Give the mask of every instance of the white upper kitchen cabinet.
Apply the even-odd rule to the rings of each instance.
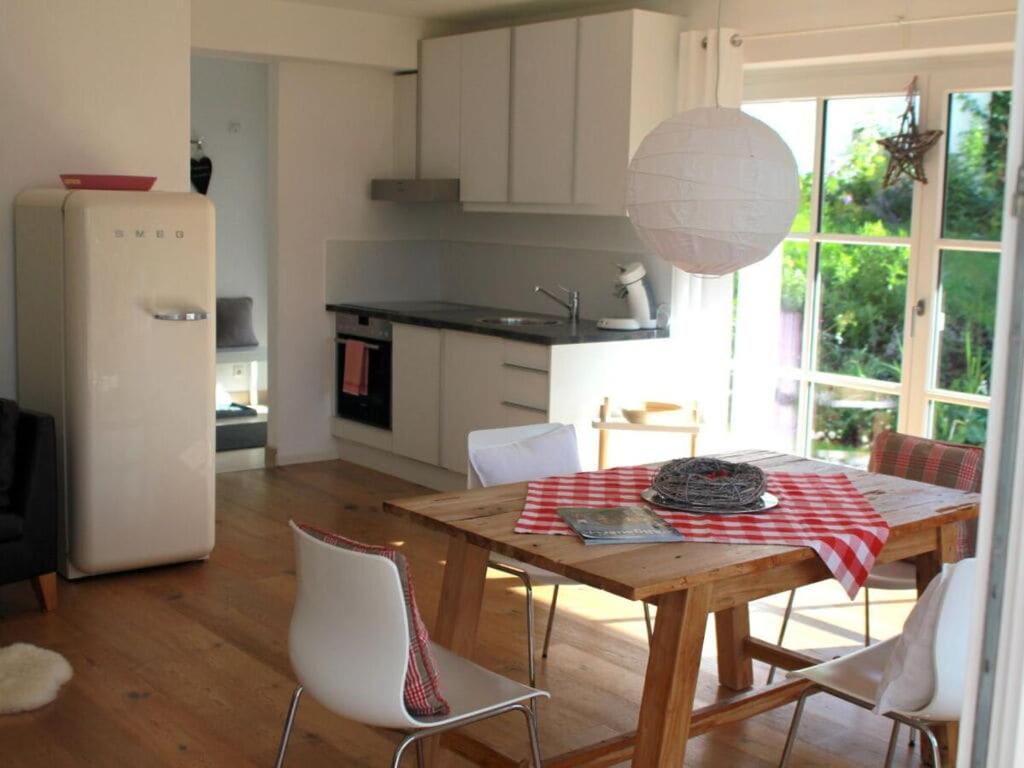
[[[676,111],[679,52],[681,26],[676,16],[633,10],[586,17],[579,19],[579,63],[577,97],[577,127],[575,139],[574,203],[597,213],[620,215],[625,212],[628,164],[638,146],[647,133]]]
[[[508,27],[462,35],[460,113],[460,193],[462,202],[508,202],[509,178],[511,50],[512,31]]]
[[[461,35],[423,40],[420,44],[418,84],[419,89],[418,174],[420,178],[458,178],[460,174],[460,132],[461,60],[462,40]]]
[[[676,112],[681,17],[639,10],[617,12],[497,29],[422,41],[420,57],[420,177],[460,177],[463,208],[474,211],[624,215],[628,164],[639,143],[653,127]]]
[[[570,204],[573,200],[574,147],[576,128],[577,39],[579,22],[576,18],[514,27],[513,32],[512,101],[511,124],[511,170],[510,201],[514,203],[543,204]]]

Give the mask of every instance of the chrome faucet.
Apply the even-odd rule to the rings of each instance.
[[[577,290],[571,290],[560,285],[557,287],[568,295],[568,301],[565,301],[550,291],[537,284],[534,289],[535,293],[542,293],[563,307],[568,311],[569,319],[571,323],[577,323],[579,319],[580,307],[580,292]]]

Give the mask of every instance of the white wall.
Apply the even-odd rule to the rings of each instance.
[[[395,69],[415,68],[417,64],[417,41],[423,37],[438,33],[445,28],[418,19],[334,8],[327,5],[277,0],[192,0],[192,47],[197,50],[229,52],[251,55],[342,63],[364,64]]]
[[[267,63],[193,56],[191,74],[191,132],[204,138],[204,153],[213,161],[213,173],[208,193],[216,209],[217,237],[217,297],[249,296],[254,299],[253,323],[256,336],[262,346],[267,344],[267,262],[268,134],[268,88]]]
[[[738,28],[744,38],[744,56],[748,67],[795,65],[815,61],[864,61],[950,53],[958,50],[964,53],[1012,49],[1015,0],[906,0],[897,3],[890,0],[774,0],[725,0],[721,5],[721,26]],[[690,29],[705,29],[715,27],[719,4],[718,0],[686,0],[684,7]]]
[[[1014,0],[857,0],[627,0],[596,0],[578,3],[528,3],[517,6],[505,6],[471,20],[455,20],[452,31],[460,32],[632,8],[674,14],[685,18],[688,29],[707,29],[715,27],[720,5],[722,27],[737,27],[743,33],[746,60],[754,66],[802,63],[821,59],[882,58],[949,52],[951,48],[971,48],[975,51],[1012,48]],[[881,23],[900,21],[900,25],[877,26]]]
[[[671,295],[671,268],[664,262],[645,254],[626,219],[606,217],[482,214],[432,208],[444,222],[433,241],[332,241],[327,245],[326,296],[331,302],[441,300],[522,311],[559,314],[564,311],[549,299],[532,291],[538,283],[554,291],[559,284],[581,291],[581,315],[587,318],[626,317],[626,301],[613,295],[618,264],[641,260],[647,267],[657,303],[669,303]]]
[[[279,463],[336,455],[336,446],[329,433],[333,385],[333,317],[325,311],[326,295],[325,261],[328,241],[435,240],[438,225],[428,206],[396,206],[370,201],[369,179],[392,173],[393,75],[384,71],[366,67],[279,61],[272,76],[272,145],[278,149],[270,167],[276,212],[276,232],[271,253],[270,378],[272,383],[269,444],[276,448]]]
[[[666,263],[646,255],[627,218],[622,217],[567,215],[467,213],[452,209],[443,216],[440,236],[444,244],[442,267],[442,290],[445,300],[556,314],[562,311],[553,301],[533,292],[534,285],[540,284],[554,291],[559,284],[581,291],[581,315],[593,319],[608,316],[627,317],[626,302],[613,296],[614,283],[618,272],[616,264],[639,260],[646,264],[656,303],[669,303],[671,295],[671,270]]]
[[[332,303],[388,301],[428,301],[442,299],[441,260],[444,244],[435,240],[341,240],[328,242],[326,248],[326,298]]]
[[[13,226],[13,198],[20,190],[33,186],[58,186],[60,172],[119,173],[157,175],[156,189],[187,191],[189,72],[189,1],[185,0],[4,0],[0,5],[0,315],[0,396],[13,397],[16,391]]]

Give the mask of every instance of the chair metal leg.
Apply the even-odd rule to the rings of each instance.
[[[793,608],[796,591],[796,588],[790,591],[779,634],[777,643],[778,647],[782,647],[786,630]],[[772,665],[767,678],[767,685],[773,682],[777,668]]]
[[[417,764],[418,768],[426,768],[426,761],[424,743],[422,739],[416,741],[416,748]]]
[[[940,750],[937,738],[931,728],[922,725],[919,729],[929,741],[933,760],[932,768],[941,768]]]
[[[553,588],[551,604],[550,605],[542,651],[542,658],[546,659],[548,656],[549,645],[551,637],[559,592],[559,586],[557,583]]]
[[[495,709],[485,710],[472,715],[468,715],[440,725],[423,727],[407,734],[396,746],[391,763],[392,768],[400,768],[401,759],[409,746],[415,742],[417,751],[417,759],[421,767],[425,759],[423,740],[478,722],[514,711],[521,711],[526,719],[529,731],[532,761],[535,768],[541,768],[541,761],[539,739],[533,702],[537,697],[533,697],[528,705],[520,702],[503,705]]]
[[[536,675],[534,649],[534,608],[533,589],[528,575],[524,574],[521,577],[525,587],[526,593],[527,658],[529,683],[531,687],[536,687]]]
[[[900,727],[900,722],[894,720],[885,760],[884,768],[891,768],[894,757],[897,744]]]
[[[421,734],[417,732],[413,732],[404,737],[397,746],[393,755],[392,764],[392,768],[400,768],[401,760],[404,753],[408,746],[414,742],[419,742]],[[419,755],[419,744],[418,747],[417,745]]]
[[[275,768],[282,768],[284,764],[284,760],[286,751],[300,699],[303,692],[303,686],[299,684],[294,691],[286,718],[277,757],[275,764]]]
[[[870,605],[869,588],[865,586],[864,589],[864,605],[865,619],[864,642],[865,647],[870,646]]]
[[[642,601],[648,641],[649,647],[650,647],[653,641],[653,624],[649,605],[646,601]]]
[[[533,639],[534,635],[534,606],[532,582],[528,573],[512,566],[499,563],[489,563],[488,567],[514,576],[522,582],[526,592],[527,651],[528,676],[530,687],[536,687],[536,675]]]
[[[801,696],[797,702],[796,707],[781,759],[779,764],[779,768],[784,768],[788,763],[795,742],[803,711],[806,699],[818,690],[813,687],[809,687]]]
[[[536,698],[530,700],[531,707],[521,706],[518,707],[525,717],[527,725],[531,751],[532,761],[533,768],[542,768],[542,763],[539,742],[539,738],[537,726],[537,719],[533,707]]]

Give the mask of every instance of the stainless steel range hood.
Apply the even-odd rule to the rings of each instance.
[[[432,179],[409,178],[405,179],[371,179],[371,199],[376,200],[406,203],[433,202],[458,202],[460,198],[460,179]]]

